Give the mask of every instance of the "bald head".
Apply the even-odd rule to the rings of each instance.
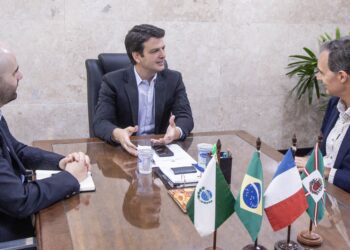
[[[0,47],[0,77],[7,71],[10,61],[16,60],[16,59],[12,52],[11,52],[7,49],[3,47]]]
[[[18,86],[18,82],[22,79],[22,74],[19,70],[19,66],[18,66],[16,58],[14,54],[4,47],[0,46],[0,107],[9,102],[16,99],[17,95],[16,91]]]

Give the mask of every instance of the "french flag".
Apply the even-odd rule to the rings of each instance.
[[[276,172],[264,195],[265,199],[265,212],[274,231],[279,230],[293,223],[308,207],[300,176],[295,163],[291,149],[290,148],[285,155]]]

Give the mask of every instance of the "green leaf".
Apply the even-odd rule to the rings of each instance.
[[[323,44],[327,39],[324,35],[320,35],[320,39]]]
[[[305,52],[306,50],[306,52],[311,58],[315,59],[316,57],[314,53],[308,48],[305,47],[303,48]]]
[[[336,33],[336,38],[335,39],[339,40],[341,37],[341,35],[339,27],[336,28],[336,32],[335,35]]]
[[[314,59],[314,58],[302,55],[291,55],[288,57],[302,59],[309,61],[313,61]]]
[[[314,88],[315,86],[316,95],[319,100],[320,97],[320,93],[319,84],[316,78],[314,78],[313,80]]]
[[[331,36],[327,33],[325,33],[325,35],[326,39],[330,41],[331,40],[333,40]]]

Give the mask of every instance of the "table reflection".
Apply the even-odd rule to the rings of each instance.
[[[133,179],[125,195],[123,205],[123,213],[126,220],[131,224],[137,227],[145,229],[159,227],[160,223],[159,221],[160,215],[161,201],[160,188],[155,183],[153,178],[151,174],[147,174],[147,175],[136,173],[136,178]]]

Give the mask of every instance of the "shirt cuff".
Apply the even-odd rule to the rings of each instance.
[[[183,136],[183,132],[181,128],[177,126],[176,125],[176,130],[177,128],[180,133],[179,141],[180,140],[181,140]]]
[[[335,175],[337,170],[338,169],[332,168],[329,174],[328,181],[328,182],[333,184]]]
[[[112,146],[114,143],[116,145],[121,143],[117,140],[115,139],[113,139],[115,138],[111,135],[110,137]]]

